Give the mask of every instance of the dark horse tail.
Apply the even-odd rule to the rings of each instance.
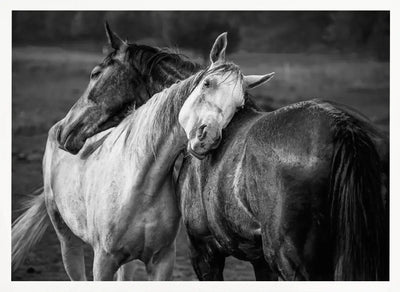
[[[389,243],[388,236],[388,222],[381,192],[381,170],[380,159],[374,144],[360,123],[354,118],[342,112],[335,117],[334,144],[333,160],[331,168],[330,189],[331,223],[332,236],[334,241],[334,280],[388,280],[388,247]]]

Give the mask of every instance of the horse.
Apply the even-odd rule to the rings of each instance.
[[[205,157],[220,144],[222,132],[238,109],[243,105],[246,90],[267,81],[272,75],[244,77],[238,66],[222,59],[220,35],[211,51],[211,65],[205,69],[157,94],[138,109],[133,111],[113,130],[104,131],[89,139],[77,156],[63,150],[75,151],[82,141],[77,131],[86,136],[89,128],[82,125],[74,118],[81,117],[88,121],[82,113],[88,110],[83,106],[103,87],[102,76],[108,77],[113,74],[104,70],[100,75],[94,74],[86,92],[71,109],[67,116],[50,129],[43,162],[44,192],[30,201],[31,207],[13,223],[13,265],[22,261],[21,257],[40,236],[48,224],[48,215],[60,241],[64,266],[71,280],[86,280],[84,268],[83,243],[89,243],[94,251],[93,280],[111,280],[120,266],[135,259],[144,261],[150,280],[166,280],[171,278],[175,254],[175,239],[179,226],[180,214],[176,200],[172,168],[177,157],[187,146],[195,157]],[[59,141],[65,141],[60,148]],[[121,91],[121,96],[127,95]]]
[[[381,168],[379,156],[371,139],[359,120],[323,101],[313,100],[285,107],[270,113],[261,113],[248,109],[239,113],[224,132],[224,138],[219,148],[209,157],[200,162],[190,158],[184,160],[178,185],[182,216],[190,241],[192,262],[197,275],[202,280],[222,280],[225,256],[231,255],[251,262],[259,274],[257,278],[264,279],[303,280],[387,280],[388,256],[388,224],[380,188],[381,184],[380,178]]]
[[[177,189],[183,221],[189,237],[192,263],[199,280],[223,280],[224,259],[230,255],[251,262],[256,272],[256,279],[271,280],[281,279],[286,280],[388,280],[388,210],[386,194],[382,194],[382,174],[388,175],[388,146],[386,137],[364,117],[354,110],[326,101],[316,99],[290,105],[271,112],[260,112],[248,107],[238,113],[224,132],[224,138],[217,150],[201,161],[188,157],[183,162]],[[382,151],[380,156],[377,149]]]
[[[200,280],[223,280],[223,272],[224,260],[227,255],[233,255],[245,260],[249,260],[253,265],[257,280],[276,280],[278,275],[283,279],[297,279],[301,278],[301,274],[296,273],[296,277],[287,276],[288,272],[283,272],[289,270],[287,260],[285,265],[285,253],[284,249],[276,256],[276,246],[272,248],[262,242],[262,237],[257,234],[249,242],[247,237],[245,241],[234,233],[224,233],[225,239],[231,237],[230,243],[235,243],[227,247],[219,243],[218,239],[220,230],[216,228],[211,228],[213,218],[207,215],[213,212],[208,212],[209,206],[204,206],[203,203],[219,197],[215,195],[224,189],[218,189],[226,186],[219,184],[224,178],[220,176],[218,180],[214,179],[207,183],[207,187],[214,192],[198,186],[205,187],[205,183],[209,173],[217,174],[221,174],[220,170],[222,166],[227,166],[222,163],[232,158],[232,152],[229,154],[228,148],[247,135],[247,139],[251,141],[253,135],[259,134],[260,140],[266,139],[261,133],[257,133],[256,129],[260,130],[260,125],[265,122],[267,131],[270,127],[279,129],[281,121],[285,126],[286,120],[291,121],[286,117],[293,111],[298,112],[297,116],[300,117],[302,113],[306,122],[307,120],[306,114],[315,115],[314,111],[321,111],[320,116],[331,115],[331,119],[335,119],[342,126],[347,125],[345,121],[341,122],[340,116],[349,123],[353,122],[359,126],[356,137],[361,133],[367,134],[366,138],[368,142],[372,141],[373,145],[369,144],[371,151],[375,148],[379,149],[381,173],[387,181],[388,177],[388,138],[382,133],[364,116],[355,110],[348,107],[330,102],[323,102],[316,100],[293,105],[288,108],[279,110],[278,121],[271,122],[274,114],[260,113],[256,106],[252,103],[250,98],[247,97],[244,109],[234,116],[232,121],[225,130],[224,138],[221,143],[226,146],[217,156],[217,153],[207,161],[198,162],[189,158],[184,160],[184,166],[181,172],[181,177],[179,181],[178,190],[188,186],[188,180],[191,179],[198,183],[190,187],[191,195],[195,194],[197,199],[193,201],[196,207],[191,210],[200,216],[195,220],[191,220],[189,212],[185,212],[187,205],[190,201],[183,191],[180,195],[180,201],[183,202],[180,207],[183,212],[183,218],[191,239],[191,248],[192,260],[196,273]],[[339,241],[337,236],[340,233],[335,231],[335,227],[339,229],[359,222],[358,212],[350,221],[348,217],[338,218],[336,213],[338,202],[333,200],[331,205],[325,197],[325,207],[331,207],[331,212],[320,212],[324,216],[311,217],[319,224],[323,224],[329,231],[331,240],[328,246],[332,247],[334,240]],[[379,277],[379,279],[387,279],[387,262],[388,242],[387,238],[388,226],[388,216],[387,212],[388,200],[386,193],[386,208],[385,215],[381,219],[385,221],[383,231],[385,237],[380,245],[376,240],[370,244],[380,248],[380,250],[375,252],[367,249],[373,255],[372,259],[383,258],[383,264],[375,267],[380,270],[385,270],[384,275]],[[168,63],[162,71],[174,78],[179,78],[178,74],[172,74],[178,71],[188,75],[187,67],[180,55],[179,58],[174,58],[175,61],[180,58],[181,62],[173,62],[166,57],[159,63]],[[250,214],[254,210],[243,208],[248,205],[243,203],[244,201],[238,201],[232,204],[228,197],[226,202],[234,206],[238,206],[237,218],[231,223],[230,219],[225,221],[229,226],[234,225],[240,226],[240,220],[246,217],[242,214]],[[269,180],[258,172],[253,172],[253,185],[259,185],[261,189],[265,190]],[[326,274],[320,278],[326,279],[340,279],[345,278],[344,273],[332,272],[332,268],[326,268]],[[337,250],[335,256],[341,259],[344,265],[343,259],[357,261],[362,265],[359,258],[355,260],[354,255],[347,253],[340,258],[340,250]],[[234,166],[224,169],[227,177],[234,177],[239,168]],[[328,261],[324,263],[321,259],[322,266],[334,266],[333,260],[327,256]],[[211,238],[210,243],[215,244],[210,246],[201,242],[198,238]],[[327,189],[332,190],[331,181],[325,179],[325,183],[321,183]],[[296,158],[300,153],[296,153],[297,156],[286,152],[288,160]],[[300,183],[305,178],[299,175],[297,179],[292,181]],[[379,214],[374,215],[368,210],[368,217],[375,219]],[[273,256],[264,256],[264,249],[269,250]],[[311,126],[316,127],[322,123],[316,119],[315,124],[311,123]],[[244,182],[240,180],[236,180],[235,188],[239,186]],[[310,274],[303,279],[313,279],[318,278]],[[197,171],[188,175],[188,170],[191,167]],[[252,148],[247,147],[245,157],[250,156],[249,152]],[[331,174],[339,173],[333,169],[325,171]],[[370,181],[375,183],[380,174],[378,170],[376,179]],[[351,230],[348,228],[346,236],[351,236]],[[294,252],[291,252],[291,256],[296,255],[297,250],[293,248]],[[303,120],[299,118],[299,125],[305,124]],[[288,134],[277,132],[281,136],[285,137]],[[387,184],[384,184],[383,190],[387,192]],[[278,230],[277,233],[281,232],[285,234],[285,230]],[[332,133],[334,129],[328,129],[328,133]],[[356,279],[357,277],[350,275],[350,279]],[[300,141],[305,138],[296,136]],[[193,71],[199,69],[192,66]],[[257,119],[261,119],[259,123],[255,123]],[[326,149],[328,153],[325,157],[329,156],[329,149]],[[245,249],[246,243],[250,248]],[[232,197],[233,201],[239,197]],[[116,43],[121,43],[121,40],[117,40]],[[339,133],[336,138],[339,142]],[[347,206],[344,200],[342,205]],[[343,224],[344,219],[349,221]],[[297,208],[301,210],[302,204]],[[350,247],[347,244],[347,252]],[[276,178],[272,175],[271,180]],[[381,204],[376,206],[380,209]],[[198,218],[204,219],[199,222]],[[274,164],[269,165],[270,169]],[[336,181],[340,181],[338,176]],[[279,263],[278,258],[282,258]],[[336,131],[340,128],[335,127]],[[246,170],[247,165],[242,171]],[[106,107],[101,109],[105,111]],[[243,124],[242,121],[248,121]],[[244,209],[244,212],[238,212]],[[331,126],[336,123],[332,122]],[[322,146],[318,144],[314,146]],[[266,167],[270,164],[266,163]],[[358,235],[358,231],[354,233]],[[153,72],[154,75],[159,75]],[[222,209],[221,205],[218,208]]]
[[[254,268],[257,280],[274,280],[278,278],[285,280],[388,280],[388,193],[387,181],[381,184],[381,178],[388,181],[388,138],[364,116],[352,108],[319,99],[294,104],[268,113],[257,111],[250,101],[233,119],[224,132],[224,138],[219,148],[203,161],[189,157],[184,159],[177,188],[182,216],[190,241],[192,263],[199,280],[222,280],[225,257],[230,255],[251,262]]]

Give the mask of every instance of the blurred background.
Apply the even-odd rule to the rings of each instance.
[[[200,63],[208,63],[208,53],[216,37],[224,31],[228,32],[228,58],[239,65],[245,74],[259,74],[273,71],[277,73],[272,81],[253,92],[256,103],[268,111],[299,101],[318,97],[350,105],[368,116],[383,130],[389,131],[389,49],[390,41],[389,12],[385,11],[218,11],[38,11],[13,11],[12,18],[12,175],[13,220],[20,214],[17,210],[19,200],[37,187],[42,185],[41,161],[49,128],[64,116],[85,89],[92,68],[104,58],[107,47],[103,21],[107,20],[118,35],[130,41],[155,46],[173,48]],[[25,264],[11,276],[13,280],[68,280],[62,265],[58,241],[53,230],[49,229],[41,242],[31,253]],[[174,272],[174,280],[196,280],[188,255],[185,233],[181,231],[178,240],[176,266]],[[224,275],[227,280],[255,280],[250,264],[228,258]],[[142,265],[138,265],[137,280],[145,280],[145,273]],[[87,249],[87,273],[91,274],[91,250]]]

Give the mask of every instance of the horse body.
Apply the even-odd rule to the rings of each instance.
[[[50,132],[44,159],[45,166],[44,170],[45,194],[48,208],[54,212],[58,212],[74,234],[90,244],[111,253],[129,245],[130,250],[125,250],[126,261],[135,258],[148,261],[148,255],[155,252],[154,247],[148,239],[153,237],[157,243],[159,238],[164,238],[165,244],[170,244],[177,230],[179,216],[177,210],[174,196],[169,195],[173,191],[172,180],[168,173],[176,154],[182,150],[182,146],[169,136],[165,139],[161,149],[177,149],[167,155],[161,150],[156,164],[150,153],[144,163],[139,165],[132,156],[132,150],[128,143],[123,143],[127,138],[125,133],[117,137],[118,129],[108,136],[101,146],[83,160],[81,155],[74,156],[60,149],[55,139],[56,125]],[[161,219],[166,225],[160,230],[156,230],[145,221],[154,222],[155,218]],[[93,137],[94,142],[101,138],[102,133]],[[146,238],[145,244],[137,244],[143,240],[146,233]],[[88,145],[84,147],[82,153],[91,145],[90,139]],[[162,168],[159,163],[164,163]]]
[[[83,242],[90,244],[94,251],[93,276],[95,280],[111,280],[120,266],[136,258],[144,261],[150,279],[159,280],[170,279],[175,258],[175,238],[178,230],[180,217],[173,179],[173,169],[176,158],[186,148],[197,157],[204,157],[220,144],[222,131],[230,121],[239,107],[244,104],[245,90],[267,81],[272,75],[245,77],[236,64],[225,62],[226,34],[222,34],[217,39],[210,53],[211,65],[205,69],[157,94],[143,106],[129,114],[126,119],[111,131],[101,133],[88,140],[87,135],[101,129],[104,124],[98,123],[95,128],[85,124],[87,110],[95,106],[91,97],[97,86],[109,82],[108,77],[116,74],[109,65],[100,69],[95,69],[87,91],[64,118],[50,130],[43,161],[44,193],[34,199],[31,207],[15,221],[13,228],[13,263],[18,264],[26,252],[32,238],[39,240],[30,230],[43,230],[45,214],[44,205],[59,239],[65,268],[71,280],[85,280]],[[124,60],[128,47],[124,44],[123,52],[118,53],[118,60]],[[113,116],[105,109],[104,120],[113,121]],[[100,105],[111,102],[102,96]],[[74,156],[63,150],[68,150],[79,155]],[[36,218],[40,218],[39,223],[31,222]],[[103,114],[98,108],[95,115]],[[118,102],[113,106],[119,108]]]
[[[111,255],[112,260],[118,266],[133,259],[140,259],[148,265],[154,256],[163,253],[169,253],[169,262],[173,263],[175,238],[179,225],[180,217],[175,196],[171,170],[177,155],[184,149],[185,135],[176,129],[178,125],[171,127],[172,131],[161,136],[155,142],[157,160],[150,149],[134,150],[140,146],[131,140],[139,138],[128,130],[134,121],[128,119],[110,133],[101,133],[90,139],[79,155],[75,156],[59,149],[56,139],[58,124],[50,130],[44,160],[44,181],[46,206],[61,242],[71,234],[94,247],[95,256]],[[107,135],[103,143],[86,158],[85,153],[92,144],[102,138]],[[143,116],[141,108],[134,115]],[[172,275],[161,274],[162,279]],[[102,275],[94,275],[102,279]],[[163,222],[162,226],[156,222]]]
[[[329,103],[317,101],[309,101],[296,104],[268,113],[260,113],[249,107],[236,115],[224,133],[224,140],[218,149],[204,161],[199,161],[189,158],[184,160],[178,187],[183,221],[189,234],[192,262],[200,280],[223,280],[224,257],[231,255],[252,262],[258,279],[274,279],[278,276],[286,280],[302,279],[315,280],[335,280],[335,263],[336,242],[332,239],[330,205],[331,166],[334,147],[334,129],[337,122],[334,109]],[[257,269],[262,265],[262,275],[257,276]],[[380,258],[381,254],[369,256]],[[377,216],[370,212],[368,216]]]

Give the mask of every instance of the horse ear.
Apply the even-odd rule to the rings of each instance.
[[[227,45],[227,32],[225,32],[223,33],[217,37],[216,41],[215,41],[210,53],[210,59],[212,64],[218,62],[216,61],[220,61],[224,62],[225,60],[225,53]]]
[[[244,76],[244,85],[245,89],[252,89],[257,87],[265,83],[271,79],[274,76],[275,72],[274,72],[264,75],[250,75]]]
[[[118,50],[124,45],[126,45],[126,43],[115,33],[111,30],[107,21],[105,21],[105,28],[108,41],[110,45],[113,49]]]

